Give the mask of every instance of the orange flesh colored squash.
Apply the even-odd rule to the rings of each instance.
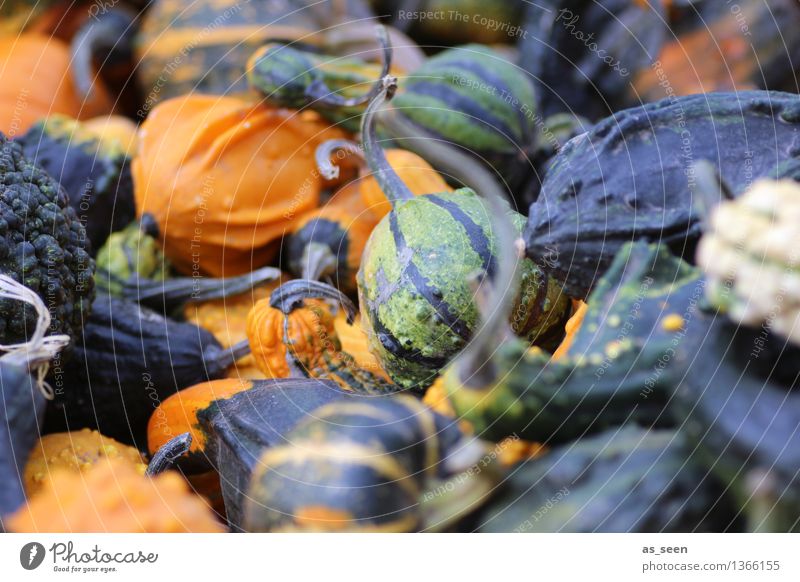
[[[54,114],[64,114],[77,119],[86,119],[110,112],[112,108],[112,102],[106,90],[96,82],[87,101],[78,97],[72,79],[70,64],[71,59],[69,46],[58,39],[34,33],[25,33],[18,36],[0,38],[0,131],[11,138],[24,134],[36,121]]]
[[[320,192],[327,185],[316,169],[313,153],[322,141],[346,137],[343,132],[330,126],[312,112],[299,113],[274,108],[241,98],[197,95],[189,95],[165,101],[154,108],[140,129],[138,155],[132,165],[138,214],[151,213],[159,224],[166,254],[176,268],[184,273],[229,276],[247,273],[269,261],[277,249],[275,244],[292,226],[297,217],[318,205]]]
[[[141,474],[128,463],[118,459],[109,459],[95,465],[86,472],[80,474],[64,469],[55,472],[42,491],[4,522],[10,531],[21,533],[187,533],[191,532],[220,533],[225,530],[203,499],[191,493],[186,482],[177,472],[169,471],[151,478]]]
[[[215,400],[222,399],[252,388],[253,384],[250,380],[230,378],[198,384],[177,392],[163,401],[154,411],[150,418],[147,429],[148,449],[151,455],[170,440],[178,435],[189,432],[192,437],[190,452],[198,452],[204,450],[206,442],[206,436],[199,426],[197,412],[207,407]]]

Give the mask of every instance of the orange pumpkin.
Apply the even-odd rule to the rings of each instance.
[[[221,532],[225,530],[215,518],[212,511],[201,498],[191,493],[186,482],[178,473],[169,471],[152,478],[142,475],[127,463],[117,458],[97,463],[89,470],[80,474],[66,470],[57,471],[42,491],[6,520],[5,524],[11,532],[42,533],[88,533],[95,532],[126,533]]]
[[[84,119],[110,112],[113,106],[107,92],[101,87],[95,87],[88,101],[84,101],[77,96],[71,76],[69,47],[60,40],[33,33],[27,33],[14,37],[0,37],[0,131],[11,137],[23,134],[39,119],[58,113],[65,114],[73,118]]]
[[[90,469],[102,459],[120,459],[128,463],[139,472],[143,474],[147,467],[141,455],[137,449],[102,435],[98,432],[86,428],[79,431],[49,434],[42,437],[32,450],[24,470],[24,487],[28,497],[33,496],[43,488],[54,472],[61,470],[69,470],[76,473],[84,472]]]
[[[141,128],[138,155],[132,164],[138,213],[151,213],[159,224],[165,251],[174,266],[183,272],[225,276],[244,274],[267,263],[276,251],[275,243],[289,230],[297,217],[318,205],[320,190],[327,185],[315,169],[314,151],[321,141],[344,136],[342,132],[328,125],[312,112],[298,113],[273,108],[234,97],[188,95],[163,102],[153,109]]]

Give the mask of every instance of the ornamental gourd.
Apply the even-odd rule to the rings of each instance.
[[[760,91],[745,91],[737,93],[714,93],[669,99],[618,112],[594,126],[590,131],[568,142],[553,159],[538,198],[531,206],[524,237],[528,256],[564,285],[567,294],[584,299],[623,245],[633,240],[656,241],[668,245],[676,255],[692,260],[700,232],[700,216],[692,206],[699,197],[693,194],[693,162],[710,159],[735,197],[760,177],[800,177],[799,151],[793,145],[800,137],[800,102],[794,94]],[[663,152],[674,152],[668,158]]]
[[[175,532],[222,533],[223,529],[204,500],[190,491],[184,479],[177,472],[170,472],[153,477],[144,476],[126,462],[115,459],[96,465],[86,473],[76,474],[64,470],[57,472],[40,493],[6,521],[10,531],[22,533],[94,533],[98,532],[135,533],[171,533]]]
[[[485,444],[469,440],[450,420],[435,413],[411,396],[399,395],[394,397],[344,399],[319,407],[296,425],[279,446],[265,448],[258,458],[244,499],[243,524],[246,531],[268,532],[315,531],[402,532],[440,529],[454,523],[492,488],[496,474],[486,466],[474,480],[449,480],[466,471],[486,455]],[[429,491],[445,492],[435,499],[426,500]]]
[[[189,95],[164,102],[152,111],[141,127],[139,153],[132,165],[138,214],[151,213],[158,223],[165,253],[175,268],[186,274],[201,273],[216,276],[240,275],[265,265],[276,252],[279,240],[301,214],[317,206],[324,181],[314,170],[314,148],[327,139],[344,137],[341,132],[326,125],[312,111],[298,115],[236,98]]]
[[[359,0],[348,0],[334,4],[302,1],[300,6],[280,0],[252,0],[244,3],[233,0],[197,0],[188,6],[178,0],[157,0],[146,14],[135,42],[135,51],[140,81],[146,96],[146,111],[161,100],[191,93],[225,95],[243,94],[247,88],[244,73],[247,60],[256,48],[272,39],[317,44],[324,43],[324,30],[342,21],[373,18],[373,13]]]
[[[389,76],[381,93],[370,105],[363,118],[363,137],[367,162],[394,208],[373,230],[357,277],[363,324],[369,335],[372,349],[394,381],[403,386],[423,388],[431,383],[439,372],[471,339],[477,323],[477,311],[469,281],[478,274],[481,279],[494,275],[498,254],[513,252],[511,248],[496,249],[496,236],[491,227],[487,209],[474,191],[464,188],[454,192],[432,193],[415,197],[390,166],[375,138],[375,115],[385,100],[395,91],[396,81]],[[518,333],[540,342],[550,341],[569,311],[569,299],[529,261],[523,261],[520,266],[524,275],[514,319]],[[515,214],[512,219],[520,230],[522,218]]]
[[[80,119],[89,118],[112,111],[112,101],[102,87],[98,86],[90,101],[79,98],[72,80],[69,48],[59,39],[33,33],[24,33],[19,36],[0,38],[0,60],[3,64],[0,74],[0,131],[12,137],[25,133],[36,121],[56,112]]]
[[[68,194],[70,204],[74,209],[85,228],[94,253],[101,247],[111,232],[118,230],[129,224],[135,217],[130,161],[134,152],[126,149],[126,144],[111,136],[105,137],[95,132],[86,124],[64,115],[51,115],[35,124],[30,130],[16,140],[22,144],[25,155],[58,181]]]

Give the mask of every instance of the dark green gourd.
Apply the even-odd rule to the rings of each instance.
[[[724,495],[724,488],[691,456],[695,442],[681,432],[665,431],[648,431],[633,427],[609,431],[556,448],[543,457],[523,463],[513,468],[494,499],[472,519],[472,526],[476,531],[499,533],[606,532],[629,533],[706,532],[735,531],[741,527],[730,499]]]
[[[68,195],[70,204],[85,228],[93,251],[97,251],[112,232],[126,226],[135,216],[130,159],[131,155],[119,141],[99,136],[84,128],[80,122],[63,115],[54,115],[36,124],[24,135],[17,139],[22,145],[25,155],[60,183]]]
[[[258,460],[266,449],[286,444],[287,436],[297,423],[321,406],[348,398],[364,398],[342,390],[333,382],[310,379],[255,380],[252,388],[230,397],[216,400],[197,413],[201,428],[206,437],[206,444],[202,453],[203,461],[219,472],[228,522],[234,530],[241,530],[243,526],[243,509],[244,499],[254,471],[258,470]]]
[[[227,297],[249,291],[259,284],[280,279],[281,270],[271,267],[264,267],[245,275],[227,278],[172,277],[170,264],[164,254],[158,239],[158,225],[151,215],[146,213],[120,231],[112,233],[97,255],[97,272],[95,278],[99,292],[111,296],[136,302],[144,306],[167,313],[188,302],[197,302]]]
[[[635,243],[624,247],[589,299],[588,312],[566,355],[553,362],[548,354],[531,353],[523,342],[486,337],[483,345],[473,345],[474,352],[462,354],[446,372],[445,383],[451,403],[460,417],[469,421],[483,438],[498,440],[510,435],[538,442],[556,444],[626,423],[667,426],[674,422],[666,407],[674,381],[669,372],[676,349],[698,324],[694,314],[703,294],[704,286],[698,270],[671,255],[663,246]]]
[[[554,158],[537,201],[532,204],[524,236],[529,256],[563,284],[567,294],[585,298],[624,243],[634,240],[666,243],[675,254],[692,259],[700,231],[700,221],[692,203],[693,163],[704,159],[711,160],[736,196],[755,179],[763,177],[799,176],[800,101],[796,95],[774,92],[752,91],[736,93],[718,93],[669,99],[616,113],[566,144]]]
[[[18,509],[25,501],[22,473],[28,456],[39,436],[39,431],[44,415],[46,400],[25,367],[0,361],[0,532],[4,531],[2,518]]]
[[[194,325],[170,320],[131,301],[100,295],[93,304],[92,315],[85,325],[82,340],[75,343],[74,356],[65,362],[56,359],[51,370],[50,383],[55,391],[55,399],[48,408],[47,424],[50,431],[95,428],[105,435],[135,445],[144,450],[146,446],[146,428],[149,417],[162,400],[179,390],[201,382],[222,378],[235,360],[249,352],[249,345],[244,344],[225,349],[205,330]]]
[[[410,395],[355,400],[351,397],[319,408],[286,435],[286,444],[265,451],[259,458],[245,501],[244,518],[247,531],[322,531],[403,532],[442,527],[452,522],[490,491],[494,484],[492,471],[488,469],[462,481],[462,488],[449,478],[475,465],[486,453],[485,445],[464,436],[456,422],[432,411]]]
[[[797,471],[800,465],[800,393],[797,389],[798,349],[787,346],[784,339],[769,333],[767,329],[743,327],[716,313],[707,316],[710,327],[707,334],[699,334],[680,348],[676,360],[676,371],[680,380],[674,399],[675,412],[684,419],[683,429],[696,445],[701,461],[730,488],[743,510],[750,531],[800,531],[800,478]],[[791,370],[791,379],[782,378]]]
[[[374,118],[384,100],[394,92],[395,80],[387,77],[385,89],[370,105],[364,116],[363,138],[367,162],[394,208],[373,230],[363,256],[358,281],[362,323],[369,334],[371,349],[395,382],[406,387],[423,387],[431,383],[439,372],[470,340],[476,327],[478,314],[471,282],[494,276],[499,253],[514,253],[512,248],[499,249],[487,207],[473,190],[466,188],[447,193],[433,193],[415,197],[392,169],[376,139]],[[561,333],[561,325],[569,310],[570,301],[552,281],[545,277],[531,261],[521,261],[521,284],[514,311],[519,333],[546,345]],[[522,218],[507,207],[505,211],[517,229],[521,228]]]

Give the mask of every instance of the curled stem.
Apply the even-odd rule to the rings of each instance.
[[[359,156],[363,161],[364,157],[364,153],[360,145],[350,140],[340,139],[335,139],[326,141],[319,145],[315,153],[315,159],[318,171],[327,180],[334,180],[339,178],[340,172],[338,165],[334,164],[331,160],[335,152],[344,152]]]

